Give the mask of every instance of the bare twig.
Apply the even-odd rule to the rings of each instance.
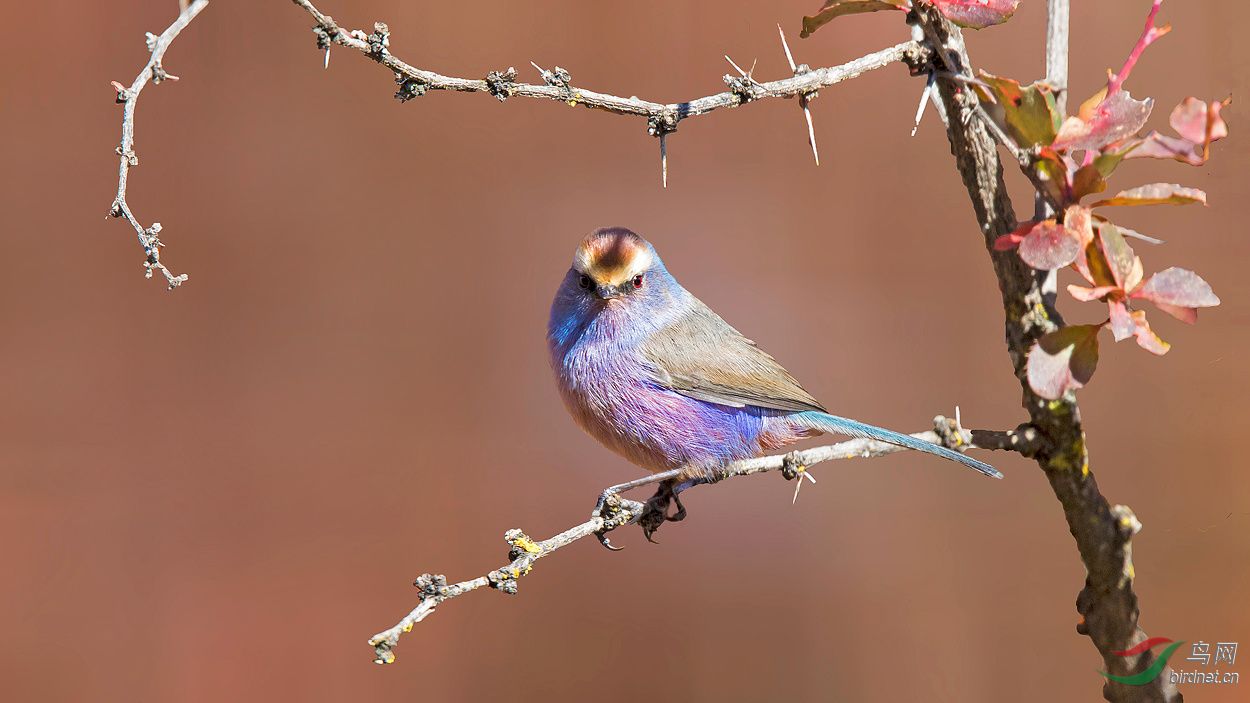
[[[493,72],[483,79],[451,77],[410,65],[388,52],[390,29],[383,23],[376,23],[372,34],[344,29],[309,0],[291,0],[314,18],[319,48],[326,49],[335,44],[357,50],[392,71],[400,88],[395,95],[402,100],[425,94],[429,90],[489,93],[501,101],[511,97],[540,98],[617,114],[644,117],[648,122],[648,132],[661,139],[676,130],[681,120],[767,98],[798,98],[809,122],[809,138],[815,155],[814,132],[810,128],[810,100],[820,90],[889,64],[906,60],[916,61],[923,50],[918,42],[905,42],[836,66],[814,69],[803,65],[792,67],[793,77],[761,83],[739,68],[740,75],[724,77],[731,90],[682,102],[660,103],[633,97],[626,98],[577,87],[572,84],[566,70],[560,78],[543,72],[544,85],[517,82],[515,70]],[[662,151],[662,172],[667,179],[667,152]]]
[[[1045,277],[1038,276],[1013,253],[994,251],[993,240],[1017,228],[994,141],[984,120],[970,118],[978,108],[975,94],[939,73],[939,93],[949,113],[948,134],[958,168],[975,211],[999,284],[1005,316],[1006,341],[1033,430],[1038,434],[1036,458],[1060,503],[1088,575],[1076,603],[1082,618],[1077,631],[1090,637],[1103,659],[1104,671],[1125,676],[1146,669],[1155,659],[1149,651],[1130,657],[1113,655],[1147,638],[1138,625],[1138,601],[1134,591],[1131,540],[1142,525],[1126,506],[1111,506],[1101,493],[1089,464],[1089,456],[1075,396],[1070,393],[1055,402],[1036,396],[1028,382],[1024,362],[1035,340],[1064,325],[1051,296],[1047,294]],[[959,30],[930,7],[917,7],[914,13],[948,72],[971,76],[968,56]],[[1174,701],[1180,698],[1166,670],[1147,685],[1133,686],[1107,681],[1102,693],[1110,701]]]
[[[147,34],[147,42],[151,57],[128,88],[114,81],[117,102],[123,104],[122,136],[120,144],[116,151],[119,157],[118,189],[109,214],[114,217],[124,217],[136,231],[139,243],[144,250],[146,277],[151,278],[154,270],[159,270],[164,276],[171,291],[187,280],[187,274],[174,275],[161,260],[160,250],[163,245],[159,238],[161,226],[158,221],[148,228],[143,227],[133,213],[126,200],[128,171],[139,163],[134,149],[135,111],[140,93],[149,81],[159,83],[165,80],[177,80],[176,76],[168,74],[162,66],[162,59],[169,46],[178,35],[208,4],[208,0],[195,0],[189,4],[182,3],[180,15],[160,36]]]
[[[509,563],[482,576],[449,585],[443,575],[422,574],[413,584],[419,589],[419,604],[393,626],[371,637],[368,644],[375,648],[375,663],[388,664],[395,660],[394,648],[402,635],[428,616],[443,602],[486,586],[511,594],[517,593],[517,580],[530,572],[535,562],[559,549],[584,538],[638,523],[647,509],[644,504],[614,495],[608,498],[605,511],[546,540],[536,541],[517,528],[507,531],[503,537],[510,546]],[[718,470],[715,476],[694,483],[699,484],[780,470],[787,479],[801,480],[810,466],[833,460],[876,457],[906,450],[897,446],[868,439],[854,439],[832,445],[733,462]],[[1026,425],[1010,431],[967,430],[955,419],[938,416],[934,420],[935,430],[916,433],[911,436],[960,451],[971,449],[991,449],[1017,451],[1027,456],[1039,450],[1037,433]]]

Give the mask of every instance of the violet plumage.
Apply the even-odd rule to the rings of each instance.
[[[1002,477],[993,467],[952,450],[896,432],[830,414],[772,357],[768,355],[675,281],[650,243],[625,228],[604,228],[591,233],[581,243],[552,303],[548,335],[551,362],[565,406],[580,426],[598,441],[641,467],[654,472],[681,469],[685,477],[696,477],[731,461],[752,457],[819,433],[832,433],[874,439],[940,456],[994,477]]]

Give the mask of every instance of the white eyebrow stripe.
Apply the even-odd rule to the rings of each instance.
[[[617,285],[649,269],[654,261],[654,257],[649,249],[641,247],[633,249],[629,258],[623,265],[606,268],[599,265],[590,252],[583,247],[579,247],[574,256],[573,268],[579,272],[588,275],[602,283]]]

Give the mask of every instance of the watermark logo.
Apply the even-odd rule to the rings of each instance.
[[[1206,669],[1213,666],[1215,670],[1200,670],[1196,668],[1190,671],[1174,670],[1169,673],[1169,683],[1210,683],[1223,684],[1240,682],[1238,672],[1220,671],[1219,664],[1224,663],[1231,667],[1235,664],[1238,642],[1216,642],[1212,653],[1210,643],[1200,640],[1191,644],[1191,655],[1184,661],[1200,663]],[[1169,659],[1184,643],[1165,637],[1151,637],[1126,650],[1112,652],[1115,656],[1126,657],[1135,656],[1161,645],[1167,645],[1148,668],[1136,674],[1123,676],[1100,672],[1107,679],[1128,685],[1140,686],[1154,681],[1166,666]]]

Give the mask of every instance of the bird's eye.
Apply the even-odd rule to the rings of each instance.
[[[592,287],[592,282],[591,278],[587,275],[584,274],[579,277],[578,283],[580,288],[584,290],[590,290]]]
[[[642,288],[644,281],[644,277],[641,273],[632,279],[632,283],[635,289]]]

